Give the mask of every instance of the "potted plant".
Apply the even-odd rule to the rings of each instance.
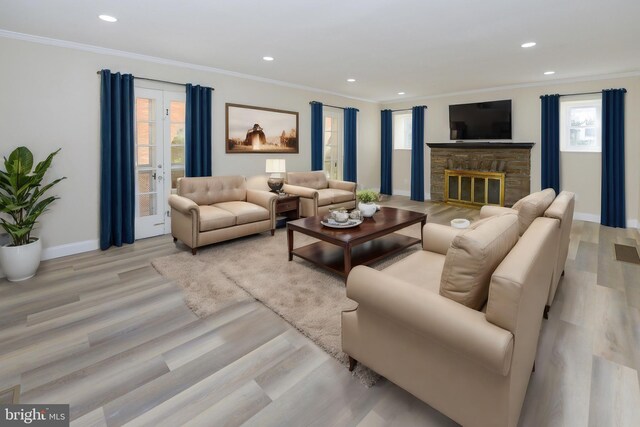
[[[374,202],[379,201],[379,193],[375,191],[371,190],[361,190],[357,191],[356,195],[359,200],[358,208],[362,213],[363,217],[372,217],[375,213],[378,207]]]
[[[60,150],[53,152],[43,161],[39,163],[33,169],[33,156],[30,150],[25,147],[18,147],[10,154],[9,158],[4,158],[4,170],[0,170],[0,225],[9,234],[11,242],[0,247],[0,267],[10,281],[18,281],[28,279],[34,275],[40,263],[42,247],[40,239],[31,235],[38,218],[57,197],[53,196],[43,197],[49,189],[66,177],[59,178],[46,185],[42,185],[43,178],[51,164],[53,158]]]

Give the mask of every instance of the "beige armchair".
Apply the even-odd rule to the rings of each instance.
[[[315,171],[311,172],[291,172],[287,173],[286,182],[283,187],[284,193],[294,194],[300,196],[301,216],[305,217],[322,215],[326,215],[330,209],[341,207],[348,209],[355,208],[356,204],[356,183],[347,181],[333,180],[328,179],[323,171]]]
[[[219,177],[179,178],[177,188],[177,194],[169,196],[169,204],[171,208],[171,230],[175,241],[179,239],[192,249],[194,256],[198,247],[226,240],[270,230],[273,236],[275,229],[275,206],[277,195],[266,191],[247,189],[245,178],[241,176],[217,176]]]
[[[503,215],[473,224],[471,230],[461,230],[429,223],[423,229],[424,249],[381,271],[362,266],[355,267],[348,277],[347,296],[359,303],[356,309],[342,313],[342,350],[349,355],[352,367],[359,361],[462,425],[485,427],[513,427],[517,424],[534,363],[543,310],[554,265],[554,249],[557,244],[557,219],[537,218],[518,241],[518,224],[515,215]],[[478,276],[487,277],[488,287],[485,294],[476,292],[473,299],[467,298],[474,286],[467,286]],[[457,292],[443,289],[452,280],[460,287]],[[471,308],[484,300],[488,300],[482,311]]]

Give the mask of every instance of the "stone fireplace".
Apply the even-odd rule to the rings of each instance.
[[[431,148],[431,199],[435,201],[445,201],[445,170],[464,170],[468,171],[504,173],[504,206],[511,206],[517,201],[530,193],[530,172],[531,164],[530,153],[533,143],[465,143],[430,143],[426,144]]]

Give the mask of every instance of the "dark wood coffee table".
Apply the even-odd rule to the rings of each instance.
[[[322,217],[318,216],[305,218],[293,221],[287,223],[288,256],[290,262],[294,255],[327,269],[346,278],[352,268],[357,265],[367,265],[398,252],[412,245],[421,243],[421,239],[395,233],[393,232],[417,223],[426,224],[426,214],[422,213],[388,207],[383,207],[371,218],[367,218],[357,227],[345,229],[337,229],[326,227],[321,224]],[[320,241],[294,249],[294,231],[319,239]]]

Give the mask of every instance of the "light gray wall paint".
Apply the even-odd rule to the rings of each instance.
[[[300,153],[285,155],[288,171],[310,170],[310,101],[315,100],[335,105],[358,107],[358,182],[363,187],[377,187],[379,180],[379,150],[371,147],[377,147],[379,138],[379,105],[322,93],[303,90],[225,75],[107,55],[4,38],[0,38],[1,65],[0,70],[0,128],[2,132],[0,155],[7,155],[15,146],[26,145],[33,151],[38,160],[57,148],[62,147],[48,176],[52,178],[64,175],[69,177],[54,190],[61,197],[42,218],[38,233],[42,238],[45,248],[98,239],[99,232],[99,182],[100,80],[95,71],[105,68],[144,77],[211,86],[215,88],[213,96],[213,173],[217,175],[241,174],[247,176],[264,175],[265,159],[274,156],[267,154],[224,154],[225,116],[224,106],[227,102],[260,106],[299,112]],[[179,86],[166,86],[139,81],[146,87],[182,90]]]

